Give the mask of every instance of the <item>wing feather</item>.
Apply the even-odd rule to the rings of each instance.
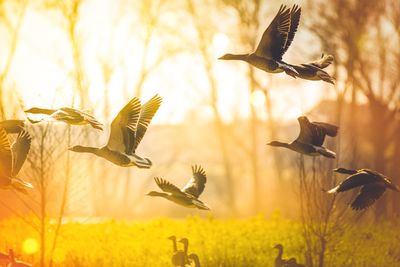
[[[174,194],[185,195],[178,187],[167,181],[162,178],[156,177],[154,179],[156,183],[162,191]]]
[[[363,186],[364,186],[371,183],[375,183],[379,181],[379,178],[366,172],[367,171],[361,171],[349,176],[337,186],[335,192],[343,192],[347,191],[356,187]],[[334,192],[330,192],[333,193],[335,193]]]
[[[30,149],[31,143],[31,137],[27,131],[21,131],[16,140],[12,146],[13,160],[12,177],[15,177],[20,171],[26,159]]]
[[[359,192],[357,196],[351,204],[351,208],[354,210],[362,210],[367,208],[370,206],[377,200],[382,196],[386,189],[385,185],[384,185],[380,183],[371,183],[373,184],[368,184],[363,186]]]
[[[141,104],[139,99],[135,97],[122,108],[111,124],[110,137],[107,146],[110,150],[118,151],[126,153],[127,149],[129,145],[129,140],[130,136],[129,131],[135,132],[137,127],[140,112]]]
[[[135,139],[129,142],[133,146],[129,148],[130,153],[134,153],[145,134],[150,123],[155,114],[161,105],[162,99],[159,95],[155,95],[141,107],[140,115],[136,131],[134,135],[132,134],[131,133],[130,137]]]
[[[299,25],[301,13],[301,9],[299,6],[295,5],[294,5],[291,10],[290,15],[290,29],[285,47],[282,54],[284,54],[288,49],[292,42],[297,31],[297,29]]]
[[[281,5],[279,10],[277,14],[263,34],[260,42],[255,52],[255,54],[262,57],[269,58],[277,60],[281,60],[283,55],[286,44],[288,39],[288,35],[290,28],[290,21],[291,17],[290,14],[290,10],[285,5]]]
[[[10,144],[10,142],[6,132],[3,128],[0,128],[0,178],[10,178],[12,173],[12,163],[13,159]]]
[[[201,166],[195,165],[192,168],[193,177],[190,179],[188,183],[182,190],[184,192],[194,196],[195,196],[197,199],[204,190],[207,179],[206,174],[204,170]]]

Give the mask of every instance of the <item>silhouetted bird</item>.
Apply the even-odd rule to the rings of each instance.
[[[160,192],[152,191],[147,194],[149,196],[157,196],[165,198],[178,204],[186,207],[195,208],[206,210],[210,209],[201,201],[198,198],[203,191],[204,190],[207,178],[206,179],[206,174],[202,167],[196,165],[192,167],[193,178],[191,178],[186,186],[182,190],[177,187],[169,182],[161,178],[155,177],[155,181],[159,187],[164,192]]]
[[[306,116],[302,116],[297,119],[300,125],[300,133],[296,140],[290,143],[285,143],[277,141],[272,141],[267,145],[278,147],[283,147],[288,148],[297,152],[311,156],[315,156],[322,155],[329,158],[336,158],[336,153],[322,146],[324,142],[326,135],[333,137],[337,135],[339,127],[327,123],[315,122],[310,122]]]
[[[65,107],[58,109],[47,109],[34,107],[25,111],[25,113],[38,114],[45,114],[50,116],[46,119],[51,119],[64,122],[71,125],[85,125],[90,124],[94,128],[101,130],[103,130],[103,125],[93,116],[82,111],[73,108]],[[42,119],[37,121],[33,120],[28,117],[29,121],[34,124],[46,120]]]
[[[353,210],[362,210],[367,208],[383,195],[386,189],[389,188],[395,191],[400,192],[400,188],[396,185],[391,182],[387,177],[382,174],[372,170],[366,169],[354,170],[342,168],[338,168],[333,171],[343,174],[349,174],[349,176],[337,186],[327,192],[331,194],[335,193],[344,192],[357,187],[361,187],[361,188],[357,196],[350,205]]]
[[[323,57],[322,59],[307,64],[297,65],[292,65],[282,61],[283,54],[287,51],[293,40],[299,24],[302,9],[295,5],[290,9],[283,5],[282,4],[277,14],[265,31],[255,52],[248,54],[226,54],[218,59],[227,60],[242,60],[264,71],[272,73],[278,73],[283,72],[295,78],[299,77],[310,80],[323,80],[333,84],[333,79],[324,71],[321,69],[328,66],[333,60],[332,56]]]
[[[274,264],[275,267],[304,267],[304,265],[298,264],[295,258],[291,258],[288,260],[282,258],[283,252],[283,245],[279,244],[278,244],[273,247],[277,249],[278,249],[278,254],[275,259]]]
[[[297,260],[295,258],[291,258],[285,262],[283,266],[286,267],[305,267],[305,265],[298,263],[297,264]]]
[[[172,264],[175,266],[183,267],[185,266],[185,262],[186,256],[184,251],[183,250],[179,250],[177,249],[176,236],[170,236],[168,239],[172,240],[173,244],[173,255],[171,259]]]
[[[29,152],[31,143],[31,138],[28,132],[22,130],[17,137],[11,148],[6,131],[2,128],[0,128],[0,187],[5,189],[9,188],[13,188],[23,193],[27,193],[27,189],[31,189],[34,187],[29,183],[17,177],[17,176],[25,161]]]
[[[191,253],[188,257],[191,267],[194,263],[194,267],[201,267],[200,261],[198,255],[194,253]]]
[[[4,129],[8,134],[19,133],[24,129],[24,120],[5,120],[0,122],[0,127]]]
[[[161,104],[162,98],[156,95],[143,105],[141,106],[140,100],[135,97],[120,111],[111,124],[111,130],[108,142],[106,145],[100,148],[81,146],[80,145],[70,148],[71,151],[85,153],[92,153],[100,157],[104,158],[117,165],[124,167],[136,166],[140,168],[149,168],[152,166],[152,162],[147,158],[139,157],[135,152],[147,129],[151,121]]]
[[[278,244],[273,247],[276,248],[278,250],[278,254],[275,259],[274,264],[275,267],[283,267],[286,261],[287,260],[282,259],[283,251],[283,246],[280,244]]]
[[[184,246],[184,253],[185,259],[184,257],[185,264],[190,264],[188,256],[188,254],[189,240],[186,238],[181,238],[178,242],[182,243]]]
[[[16,259],[14,253],[14,252],[11,248],[9,251],[10,263],[6,266],[9,267],[30,267],[33,265]]]

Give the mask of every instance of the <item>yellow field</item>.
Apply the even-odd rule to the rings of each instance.
[[[189,251],[199,254],[202,266],[272,266],[276,251],[272,248],[275,243],[282,243],[285,248],[284,257],[295,257],[304,263],[304,246],[302,245],[301,228],[299,223],[278,218],[266,219],[260,216],[252,219],[237,220],[229,220],[190,218],[183,220],[160,219],[148,221],[133,222],[109,221],[92,224],[68,223],[63,226],[59,242],[54,254],[55,266],[171,266],[170,260],[172,248],[171,241],[166,238],[171,235],[190,238]],[[364,226],[356,228],[350,233],[344,233],[334,237],[330,241],[325,266],[379,267],[400,266],[400,227],[387,224],[376,226]],[[39,259],[39,254],[36,248],[38,235],[20,222],[15,220],[0,221],[0,248],[4,250],[12,246],[23,260],[37,263]],[[52,232],[48,231],[48,237],[52,238]]]

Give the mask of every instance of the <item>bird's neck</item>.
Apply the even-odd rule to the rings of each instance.
[[[184,251],[185,255],[187,255],[188,249],[188,244],[186,241],[184,244]]]
[[[283,253],[283,249],[282,248],[278,248],[278,254],[276,258],[277,259],[281,260],[282,258]]]
[[[176,252],[177,250],[177,246],[176,239],[174,239],[172,240],[173,244],[173,252]]]
[[[92,153],[100,156],[101,152],[99,148],[93,147],[86,147],[82,146],[79,148],[79,152],[82,153]]]
[[[355,170],[342,168],[338,168],[336,171],[343,174],[347,174],[351,175],[357,173],[357,171]]]
[[[225,60],[240,60],[247,61],[248,59],[249,54],[230,54],[229,57],[226,57]]]
[[[274,144],[274,146],[281,147],[290,148],[290,145],[287,143],[276,141]]]

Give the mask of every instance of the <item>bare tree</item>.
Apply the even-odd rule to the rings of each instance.
[[[18,1],[0,1],[0,25],[5,27],[9,35],[9,48],[6,57],[5,61],[4,66],[1,66],[0,73],[0,119],[5,119],[6,117],[4,108],[5,104],[4,100],[4,96],[6,89],[6,83],[16,52],[18,44],[20,31],[27,6],[28,1],[24,0]],[[16,16],[16,20],[14,22],[14,16]]]

